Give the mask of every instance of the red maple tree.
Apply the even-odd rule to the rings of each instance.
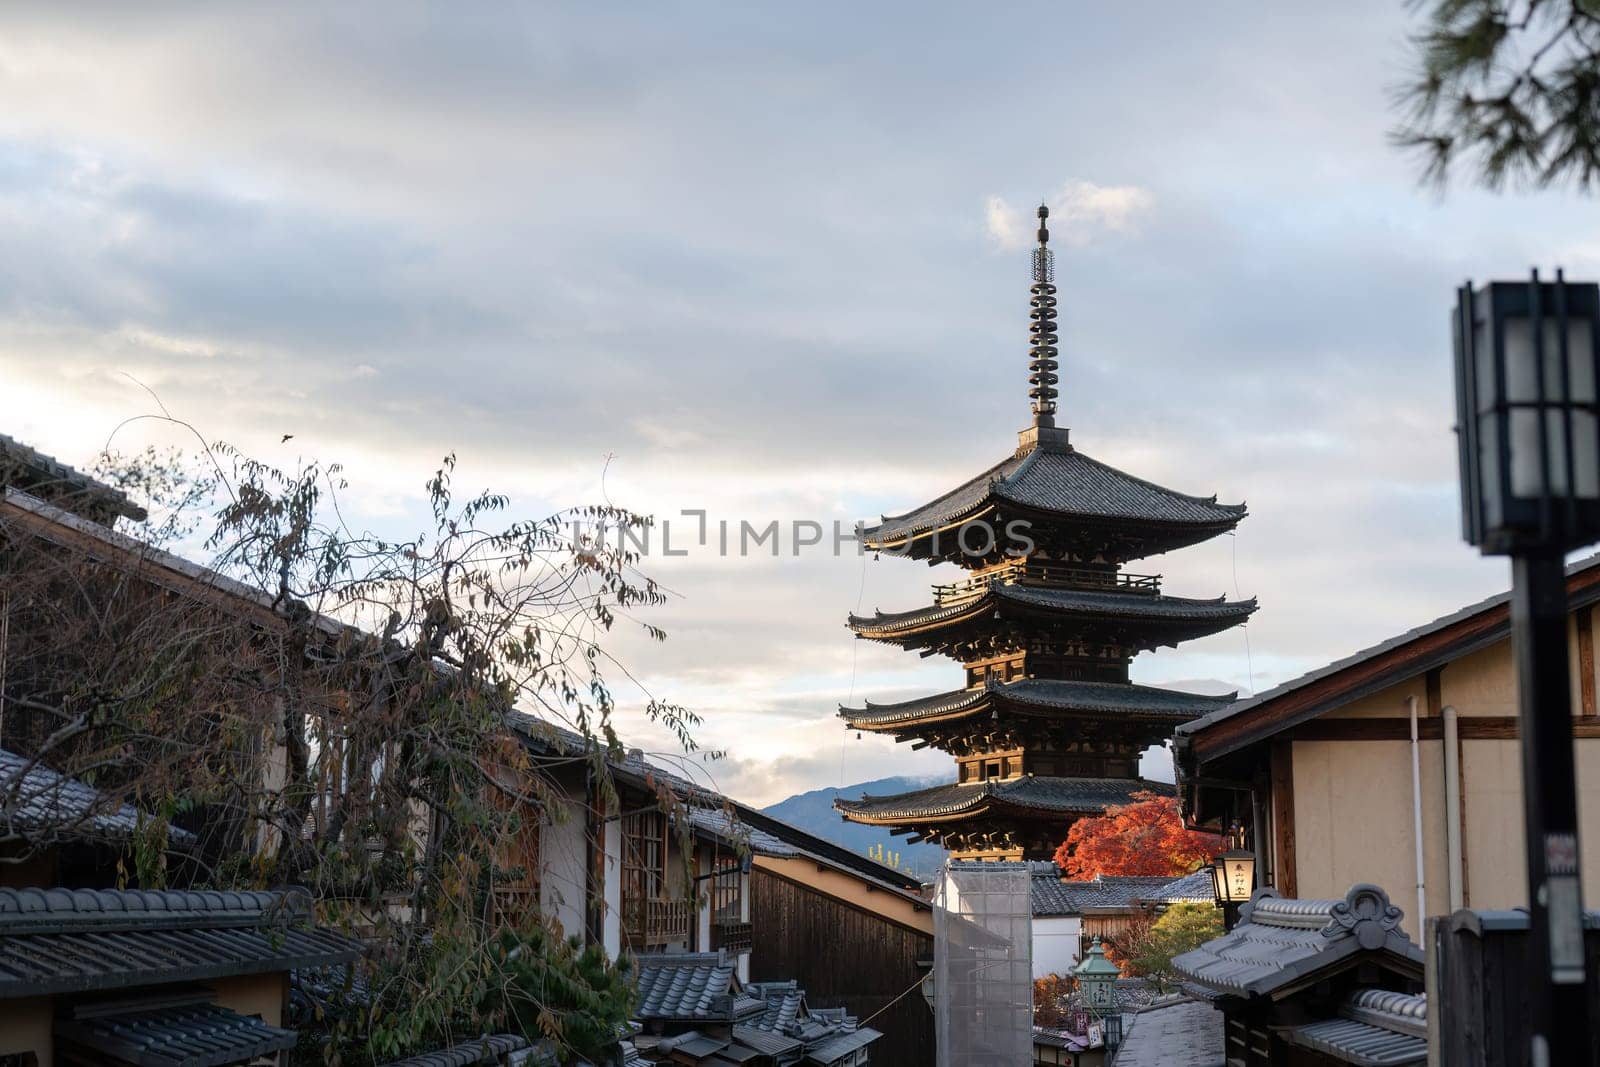
[[[1133,794],[1131,803],[1109,807],[1104,816],[1082,819],[1073,824],[1067,837],[1054,854],[1055,862],[1072,878],[1092,878],[1104,875],[1178,876],[1192,872],[1223,848],[1221,836],[1185,828],[1177,799],[1145,791]]]

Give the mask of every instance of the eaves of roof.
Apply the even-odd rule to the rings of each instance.
[[[610,763],[611,771],[620,780],[640,789],[647,789],[650,781],[669,785],[684,799],[694,799],[727,808],[738,822],[782,841],[812,860],[843,871],[874,886],[900,895],[922,908],[928,903],[917,894],[922,885],[918,879],[826,840],[713,790],[699,786],[632,755],[623,761]],[[586,743],[581,735],[525,713],[515,713],[507,717],[507,723],[528,744],[542,748],[554,746],[563,752],[583,753]]]
[[[1176,746],[1189,749],[1200,762],[1217,759],[1311,720],[1351,702],[1410,679],[1505,639],[1510,631],[1508,591],[1482,600],[1253,696],[1178,727],[1174,733]],[[1569,611],[1600,602],[1600,556],[1596,554],[1567,567]]]
[[[0,474],[9,465],[32,473],[38,480],[66,487],[72,494],[84,497],[119,516],[142,522],[147,516],[146,509],[130,499],[126,493],[8,435],[0,433]]]
[[[86,545],[96,551],[113,553],[138,567],[153,580],[180,593],[193,593],[222,600],[239,611],[247,611],[264,622],[279,625],[283,620],[274,597],[266,592],[39,499],[9,486],[0,488],[0,515],[28,524],[32,532],[56,543]],[[364,636],[361,630],[321,613],[312,614],[313,625],[332,638],[347,634]]]

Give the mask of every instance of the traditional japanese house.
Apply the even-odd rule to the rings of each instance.
[[[1283,899],[1272,889],[1257,890],[1234,930],[1174,959],[1173,966],[1184,978],[1184,992],[1220,1011],[1227,1065],[1231,1067],[1293,1067],[1341,1064],[1417,1066],[1427,1061],[1427,1005],[1423,995],[1424,953],[1401,929],[1401,911],[1378,886],[1356,885],[1340,900]],[[1128,1038],[1139,1035],[1138,1016]]]
[[[534,1046],[524,1036],[512,1034],[494,1034],[389,1063],[382,1067],[502,1067],[559,1067],[560,1061],[556,1045],[547,1039]],[[630,1067],[626,1062],[621,1067]]]
[[[1173,746],[1187,819],[1217,828],[1240,827],[1257,856],[1257,885],[1271,885],[1286,896],[1332,896],[1356,882],[1386,885],[1406,904],[1408,932],[1421,939],[1424,919],[1465,908],[1502,909],[1527,905],[1524,865],[1503,861],[1523,849],[1520,728],[1508,593],[1501,593],[1411,629],[1178,728]],[[1595,613],[1600,601],[1600,555],[1573,563],[1567,570],[1573,744],[1578,775],[1581,871],[1586,901],[1600,895],[1600,704],[1596,697]]]
[[[607,765],[618,795],[609,807],[594,787],[594,767],[587,759],[552,760],[553,793],[565,802],[529,823],[516,853],[538,873],[531,884],[518,875],[508,891],[521,901],[535,899],[560,928],[601,946],[613,959],[625,953],[648,959],[718,959],[738,983],[766,989],[788,984],[804,990],[811,1014],[873,1018],[873,1030],[885,1037],[873,1047],[872,1061],[885,1067],[919,1067],[933,1058],[933,1017],[918,989],[933,957],[932,909],[915,878],[705,788],[630,751]],[[575,756],[586,751],[582,737],[530,716],[513,714],[508,721],[528,746],[539,753]]]
[[[1209,869],[1176,878],[1137,876],[1108,876],[1076,881],[1065,878],[1054,862],[1036,861],[1030,864],[1032,916],[1032,966],[1034,978],[1072,972],[1094,938],[1114,940],[1143,918],[1150,917],[1174,903],[1214,903],[1214,890]]]
[[[16,888],[65,885],[75,888],[109,888],[138,868],[132,853],[136,835],[160,829],[163,850],[176,859],[195,846],[196,836],[180,828],[156,824],[152,816],[80,780],[57,773],[43,763],[0,748],[0,886]]]
[[[845,818],[937,842],[959,859],[1047,859],[1076,819],[1128,801],[1137,790],[1171,791],[1139,776],[1142,750],[1163,741],[1176,725],[1222,707],[1228,700],[1131,684],[1128,667],[1137,653],[1214,633],[1247,621],[1256,601],[1166,596],[1157,575],[1124,572],[1124,564],[1198,543],[1229,531],[1245,516],[1245,507],[1167,490],[1095,460],[1071,445],[1067,428],[1057,425],[1056,296],[1044,207],[1033,257],[1030,381],[1033,417],[1012,455],[930,503],[861,531],[866,549],[962,567],[969,577],[934,587],[933,604],[917,610],[849,617],[856,636],[955,660],[965,667],[965,686],[954,691],[899,703],[840,709],[849,728],[888,734],[915,747],[933,746],[956,757],[957,782],[905,794],[835,802]]]
[[[747,1064],[751,1067],[784,1067],[802,1063],[816,1067],[859,1067],[869,1061],[869,1048],[884,1035],[862,1024],[845,1009],[812,1009],[803,990],[795,981],[742,984],[726,953],[671,953],[638,957],[640,1002],[636,1013],[643,1030],[633,1042],[646,1061],[722,1067],[727,1064]]]
[[[192,1067],[285,1062],[279,1058],[297,1043],[297,1033],[284,1025],[291,970],[351,963],[363,949],[359,943],[310,922],[309,901],[302,893],[33,889],[0,889],[0,1063],[44,1067],[81,1064]]]

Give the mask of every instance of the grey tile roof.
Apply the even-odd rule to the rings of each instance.
[[[1050,812],[1101,813],[1109,806],[1128,803],[1136,792],[1149,791],[1162,795],[1174,795],[1173,785],[1144,779],[1102,778],[1070,778],[1026,776],[1005,781],[942,785],[890,796],[863,795],[859,800],[835,800],[834,807],[850,819],[912,819],[959,814],[993,804]]]
[[[931,502],[903,515],[885,516],[879,524],[863,531],[868,546],[890,543],[973,516],[991,502],[1009,503],[1067,518],[1099,520],[1120,519],[1165,524],[1228,528],[1246,515],[1246,506],[1217,504],[1215,497],[1203,498],[1179,493],[1130,475],[1075,450],[1036,449],[1022,456],[1008,458]]]
[[[1125,1037],[1116,1057],[1117,1067],[1224,1067],[1224,1022],[1222,1014],[1209,1004],[1187,998],[1173,998],[1157,1002],[1130,1016],[1124,1017]]]
[[[484,1035],[483,1036],[439,1050],[388,1063],[384,1067],[469,1067],[473,1065],[497,1063],[502,1057],[529,1047],[529,1042],[524,1036],[513,1034]],[[530,1063],[543,1061],[530,1059]]]
[[[727,843],[748,848],[752,854],[778,857],[794,857],[802,854],[799,848],[768,832],[751,826],[726,809],[691,807],[686,817],[696,829]]]
[[[1086,1050],[1090,1047],[1087,1035],[1075,1034],[1067,1030],[1043,1027],[1036,1025],[1033,1028],[1033,1045],[1043,1047],[1065,1049],[1077,1052]]]
[[[662,1039],[656,1046],[658,1051],[700,1059],[710,1056],[730,1047],[731,1041],[725,1037],[718,1037],[692,1030],[678,1035]]]
[[[108,518],[119,515],[140,522],[147,517],[145,509],[131,501],[125,493],[7,435],[0,432],[0,485],[12,485],[39,498],[55,502],[69,510],[105,513]]]
[[[633,1018],[643,1021],[661,1020],[680,1021],[715,1021],[727,1023],[745,1019],[760,1012],[764,1006],[760,1001],[744,996],[737,984],[734,963],[721,953],[654,953],[637,956],[639,1003]]]
[[[1427,1038],[1396,1032],[1350,1019],[1336,1018],[1291,1028],[1284,1035],[1290,1043],[1324,1053],[1338,1061],[1364,1067],[1402,1067],[1427,1063]]]
[[[1365,663],[1387,653],[1509,603],[1510,593],[1504,592],[1471,604],[1247,698],[1232,703],[1178,728],[1179,735],[1190,735],[1201,732],[1210,726],[1276,700],[1304,687]],[[1569,579],[1600,566],[1600,552],[1568,565],[1564,571]],[[1495,629],[1478,636],[1473,647],[1478,647],[1502,639],[1508,631]],[[1405,676],[1411,677],[1431,669],[1433,663],[1418,660],[1409,665]],[[1388,679],[1383,684],[1391,684],[1395,679]]]
[[[8,750],[0,749],[0,839],[30,839],[53,833],[65,837],[125,842],[138,828],[141,820],[139,811],[74,778],[70,778]],[[196,840],[193,833],[169,826],[168,841],[176,848],[192,847]]]
[[[1032,907],[1034,916],[1046,917],[1081,915],[1087,910],[1101,908],[1135,908],[1139,902],[1166,902],[1165,890],[1175,882],[1164,876],[1104,876],[1091,880],[1064,880],[1053,862],[1036,861],[1030,864]]]
[[[1162,903],[1214,903],[1216,898],[1213,879],[1210,868],[1204,868],[1172,880],[1161,886],[1154,894],[1140,898],[1147,901]]]
[[[847,869],[853,876],[873,883],[877,887],[925,906],[927,902],[914,895],[921,882],[907,873],[889,867],[851,849],[842,847],[715,791],[692,783],[645,760],[642,754],[630,751],[622,762],[614,765],[619,778],[643,782],[647,776],[670,785],[687,804],[704,809],[731,808],[739,824],[761,833],[801,854],[833,867]],[[505,721],[531,745],[577,755],[588,751],[583,737],[543,718],[520,711],[510,713]],[[770,843],[776,856],[778,846]]]
[[[899,613],[876,612],[870,616],[849,615],[848,625],[864,637],[892,636],[933,623],[966,616],[983,617],[1011,608],[1046,610],[1056,617],[1131,624],[1165,624],[1176,629],[1188,623],[1184,636],[1196,636],[1245,621],[1258,607],[1253,598],[1243,600],[1179,598],[1173,596],[994,583],[983,595],[951,605],[934,605]]]
[[[747,1020],[747,1026],[777,1038],[790,1039],[805,1047],[807,1060],[825,1064],[841,1058],[881,1036],[878,1031],[858,1026],[857,1021],[845,1008],[812,1009],[807,1006],[804,990],[793,980],[749,983],[746,991],[762,1003],[763,1011]]]
[[[732,1034],[735,1040],[767,1056],[776,1057],[786,1056],[799,1050],[802,1042],[779,1031],[747,1024],[737,1024],[732,1029]]]
[[[305,894],[269,892],[197,892],[128,890],[0,889],[0,999],[202,980],[349,962],[362,952],[360,943],[329,930],[310,926]]]
[[[991,682],[976,688],[964,689],[892,704],[868,704],[862,708],[840,707],[839,715],[850,723],[871,726],[913,722],[925,718],[943,718],[959,714],[981,714],[1000,701],[1010,710],[1062,710],[1152,718],[1180,723],[1228,705],[1236,695],[1208,696],[1143,685],[1048,679],[1022,679],[1009,682]]]
[[[1184,989],[1203,998],[1263,996],[1356,957],[1386,959],[1394,971],[1421,973],[1424,952],[1399,929],[1402,913],[1378,886],[1356,885],[1343,900],[1299,900],[1280,898],[1273,889],[1257,889],[1234,930],[1173,959],[1173,966],[1186,980]]]
[[[764,1007],[762,1014],[752,1020],[750,1024],[767,1031],[787,1033],[805,1014],[805,996],[795,980],[780,982],[753,982],[746,985],[747,992],[763,1001]]]
[[[841,1031],[822,1041],[807,1047],[804,1058],[806,1062],[822,1065],[830,1065],[866,1046],[883,1036],[881,1032],[869,1027],[862,1027],[857,1029]]]
[[[1283,1036],[1292,1043],[1324,1053],[1340,1061],[1363,1067],[1403,1067],[1427,1062],[1427,997],[1376,989],[1363,989],[1349,995],[1340,1007],[1338,1018],[1318,1021],[1287,1029]]]
[[[257,1017],[240,1014],[213,1004],[199,1003],[142,1011],[59,1019],[54,1024],[55,1034],[84,1049],[142,1067],[214,1067],[255,1061],[259,1057],[295,1047],[298,1035],[292,1030],[269,1026]]]

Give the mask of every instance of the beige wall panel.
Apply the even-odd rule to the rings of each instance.
[[[239,976],[206,982],[206,986],[215,992],[217,1005],[245,1015],[257,1016],[270,1026],[282,1025],[282,1009],[287,990],[288,975],[285,971],[267,974]]]
[[[1444,704],[1454,706],[1461,717],[1500,717],[1516,715],[1516,691],[1510,641],[1502,641],[1452,662],[1444,667],[1441,673],[1441,699]]]
[[[1405,913],[1404,927],[1414,936],[1418,935],[1410,746],[1408,741],[1321,742],[1295,742],[1293,752],[1298,894],[1305,898],[1340,898],[1355,884],[1365,882],[1382,886]],[[1423,743],[1421,753],[1425,879],[1429,913],[1436,914],[1448,909],[1444,844],[1442,753],[1440,743]]]
[[[1462,775],[1466,800],[1464,837],[1468,858],[1467,888],[1471,907],[1478,909],[1503,909],[1525,904],[1527,898],[1524,866],[1521,780],[1519,742],[1511,740],[1470,740],[1463,742]]]
[[[845,871],[825,866],[812,858],[791,858],[758,855],[752,858],[756,867],[768,870],[822,893],[932,936],[932,912],[927,906],[914,903],[901,894],[876,888],[873,884]]]
[[[1585,907],[1592,910],[1600,905],[1600,738],[1579,738],[1574,741],[1579,799],[1580,851]]]
[[[45,997],[13,1000],[0,1003],[0,1055],[5,1055],[32,1052],[36,1054],[38,1067],[53,1067],[52,1022],[54,1015],[52,998]]]
[[[1425,679],[1420,676],[1407,682],[1347,704],[1321,717],[1325,720],[1353,718],[1386,718],[1405,717],[1409,715],[1407,696],[1415,696],[1418,702],[1419,715],[1426,715],[1427,711],[1425,684]]]

